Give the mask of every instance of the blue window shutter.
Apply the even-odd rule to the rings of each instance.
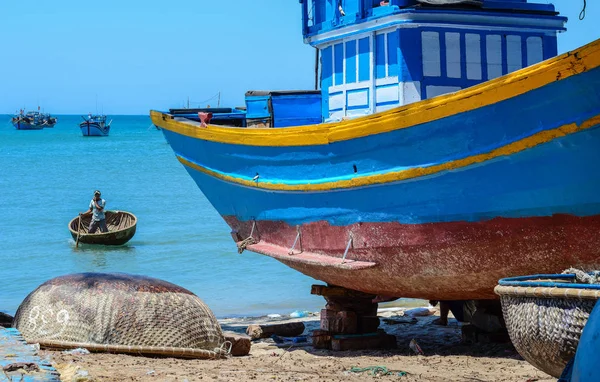
[[[359,81],[365,81],[370,80],[371,76],[370,74],[371,70],[370,59],[370,40],[368,36],[364,38],[359,40]]]
[[[387,40],[388,64],[388,76],[392,77],[397,76],[399,72],[398,67],[398,56],[399,38],[399,34],[398,30],[394,31],[395,32],[388,33]]]
[[[356,40],[352,40],[345,43],[346,55],[346,83],[355,83],[357,79],[356,70],[357,66],[356,47]]]
[[[334,46],[334,85],[341,85],[343,82],[343,59],[344,61],[343,52],[343,43],[339,43]]]
[[[385,53],[386,55],[385,48],[386,50],[385,43],[385,34],[376,35],[375,53],[376,67],[376,78],[382,78],[386,77],[386,70]]]

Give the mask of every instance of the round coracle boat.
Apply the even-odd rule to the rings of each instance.
[[[500,280],[495,292],[500,296],[504,318],[512,343],[523,358],[536,367],[546,373],[558,378],[576,352],[583,329],[600,295],[600,287],[596,274],[588,274],[579,271],[573,274],[536,275],[507,278]]]
[[[91,244],[116,245],[121,245],[126,243],[135,235],[137,222],[136,216],[131,213],[123,211],[106,211],[105,213],[108,232],[104,233],[100,232],[99,230],[95,233],[90,234],[88,230],[91,220],[91,215],[76,217],[69,222],[69,229],[74,240],[80,243]]]
[[[46,281],[27,296],[17,310],[13,324],[29,343],[37,343],[44,348],[63,349],[85,348],[89,351],[194,358],[219,358],[229,354],[229,345],[225,340],[220,326],[210,308],[197,296],[188,290],[171,283],[150,277],[117,273],[82,273],[62,276]]]

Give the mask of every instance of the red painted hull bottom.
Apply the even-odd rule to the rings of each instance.
[[[505,277],[543,273],[559,273],[572,266],[586,270],[600,269],[600,216],[578,217],[564,214],[545,217],[519,218],[496,218],[489,221],[436,223],[413,225],[394,223],[360,223],[349,226],[333,226],[326,222],[309,223],[298,228],[282,222],[264,221],[240,221],[230,215],[224,218],[232,229],[232,236],[238,243],[249,236],[255,224],[253,236],[258,243],[246,246],[248,250],[270,256],[307,275],[330,284],[383,296],[404,297],[443,300],[496,298],[493,290],[498,280]],[[350,239],[350,232],[352,237],[346,260],[341,261]],[[292,254],[288,254],[298,236],[298,230],[301,234]]]

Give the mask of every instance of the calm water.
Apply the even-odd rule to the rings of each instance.
[[[13,314],[25,296],[46,280],[61,275],[79,272],[123,272],[160,278],[187,288],[202,298],[218,316],[257,315],[272,313],[287,314],[297,309],[316,311],[325,304],[322,298],[310,295],[310,286],[314,280],[290,269],[273,259],[248,252],[238,255],[227,226],[208,202],[176,158],[161,133],[152,126],[147,116],[115,116],[109,137],[83,137],[77,125],[81,120],[81,116],[60,116],[56,127],[39,131],[17,131],[9,122],[10,116],[0,116],[0,310]],[[125,246],[116,248],[85,246],[76,249],[67,227],[69,221],[87,208],[94,189],[101,189],[108,209],[132,211],[139,219],[136,236]]]

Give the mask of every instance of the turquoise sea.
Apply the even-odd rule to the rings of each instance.
[[[229,234],[229,228],[208,202],[176,158],[160,131],[153,127],[148,116],[108,116],[114,120],[109,137],[83,137],[78,127],[81,116],[58,116],[60,122],[53,128],[36,131],[18,131],[10,123],[10,115],[0,115],[0,310],[13,315],[22,300],[40,284],[53,277],[78,272],[122,272],[156,277],[187,288],[203,299],[218,317],[251,316],[275,313],[288,314],[295,310],[319,310],[325,303],[321,297],[310,295],[310,287],[315,281],[270,258],[246,251],[240,256]],[[137,233],[129,243],[121,247],[98,247],[82,245],[77,250],[67,227],[69,221],[88,208],[94,189],[100,189],[109,209],[130,211],[139,218]]]

